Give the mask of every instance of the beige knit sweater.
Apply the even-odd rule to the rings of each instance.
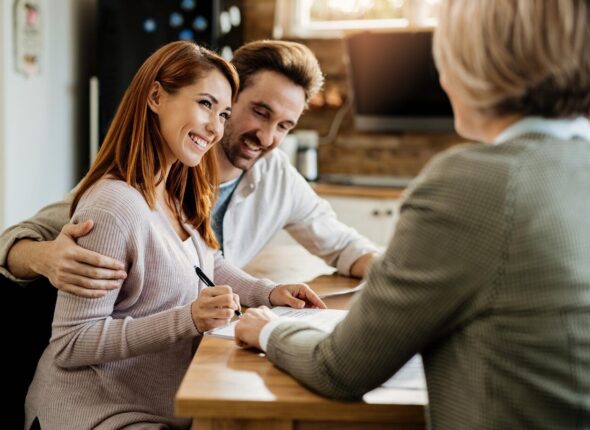
[[[51,340],[40,361],[26,400],[26,429],[37,416],[43,430],[139,428],[188,428],[191,421],[172,416],[174,395],[200,339],[191,317],[191,303],[203,287],[193,269],[196,263],[218,284],[230,284],[243,303],[250,306],[269,305],[268,296],[275,284],[267,280],[257,280],[225,263],[218,253],[206,246],[195,230],[189,227],[200,261],[192,261],[162,210],[151,211],[142,196],[121,180],[101,180],[83,197],[73,217],[74,223],[92,219],[96,223],[91,233],[78,241],[82,246],[125,262],[128,276],[122,287],[99,299],[82,298],[59,291]]]

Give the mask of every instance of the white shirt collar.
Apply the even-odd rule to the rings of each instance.
[[[506,128],[494,139],[493,144],[501,144],[518,136],[529,133],[537,133],[550,135],[562,140],[570,140],[575,137],[580,137],[585,140],[590,142],[590,122],[588,118],[584,117],[578,117],[574,119],[550,119],[539,117],[525,117]]]

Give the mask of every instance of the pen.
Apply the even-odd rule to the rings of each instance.
[[[208,287],[214,287],[215,285],[198,266],[194,266],[196,274]],[[235,315],[240,318],[241,314],[240,310],[235,310]]]

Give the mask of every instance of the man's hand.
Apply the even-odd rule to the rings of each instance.
[[[356,260],[352,265],[350,269],[350,275],[353,277],[362,278],[366,275],[367,271],[371,264],[378,255],[374,253],[369,253],[363,255]]]
[[[79,224],[66,224],[56,239],[52,241],[42,242],[29,242],[27,246],[32,247],[29,256],[31,269],[35,272],[46,277],[56,288],[82,297],[95,298],[102,297],[107,294],[107,290],[118,288],[126,277],[125,267],[123,263],[117,260],[83,248],[76,244],[76,239],[89,233],[93,226],[92,220]],[[18,242],[15,247],[21,243]]]
[[[277,306],[281,305],[296,308],[310,307],[323,309],[327,308],[325,304],[313,290],[307,284],[281,284],[273,289],[270,294],[269,299],[272,306]]]
[[[249,308],[242,316],[235,326],[235,341],[238,346],[247,348],[250,347],[261,349],[259,340],[260,332],[267,323],[272,320],[279,317],[267,308],[269,307],[264,306],[257,308]]]
[[[201,334],[211,329],[225,325],[229,323],[234,315],[236,310],[240,310],[240,304],[238,295],[232,292],[231,286],[226,285],[219,285],[219,286],[204,288],[191,305],[191,312],[194,325]]]

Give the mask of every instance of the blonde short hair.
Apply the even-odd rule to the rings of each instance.
[[[439,24],[435,33],[434,54],[437,65],[444,73],[446,79],[469,105],[498,114],[512,113],[550,117],[569,117],[590,114],[590,3],[586,0],[443,0]]]

